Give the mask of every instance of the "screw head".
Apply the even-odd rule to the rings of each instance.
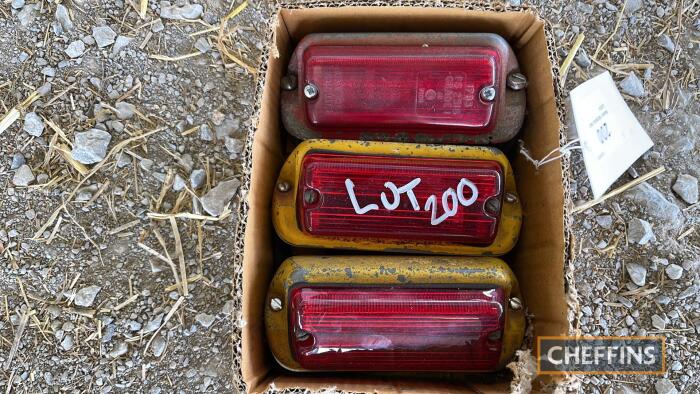
[[[309,205],[314,203],[318,201],[319,194],[316,190],[312,189],[306,189],[303,194],[304,202]]]
[[[275,297],[270,300],[270,307],[272,311],[278,311],[282,310],[282,302],[280,298]]]
[[[496,97],[496,89],[492,86],[485,86],[480,92],[480,97],[483,101],[488,102],[492,102]]]
[[[509,300],[509,305],[512,310],[519,310],[523,308],[522,302],[519,298],[515,297],[511,297]]]
[[[499,212],[501,204],[499,199],[495,198],[490,198],[492,199],[487,200],[485,204],[485,208],[488,213],[495,214]]]
[[[517,196],[514,194],[509,192],[505,194],[505,201],[509,203],[515,203],[517,200]]]
[[[502,336],[502,331],[500,330],[499,330],[491,332],[488,336],[488,339],[491,341],[496,341],[500,340]]]
[[[303,92],[305,97],[310,100],[317,98],[319,94],[319,90],[317,86],[312,83],[309,83],[304,86]]]
[[[282,181],[277,184],[277,189],[281,192],[285,192],[289,191],[291,186],[290,185],[289,183],[285,181]]]
[[[286,91],[290,91],[296,89],[297,87],[297,80],[296,76],[292,75],[287,75],[283,77],[282,78],[280,84],[281,84],[281,88]]]
[[[521,90],[527,87],[528,83],[527,79],[522,73],[514,72],[509,74],[507,78],[506,83],[509,88],[513,90]]]

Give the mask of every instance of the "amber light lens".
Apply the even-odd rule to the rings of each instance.
[[[312,46],[305,51],[303,78],[306,84],[314,84],[318,89],[318,96],[312,100],[307,100],[306,115],[313,128],[320,131],[347,131],[343,138],[350,139],[361,139],[361,133],[368,130],[417,131],[427,134],[441,134],[452,131],[468,134],[486,134],[494,127],[495,107],[493,102],[485,101],[480,98],[480,92],[483,88],[496,85],[499,66],[499,54],[496,49],[487,47],[439,46]]]
[[[504,293],[501,288],[479,289],[448,289],[384,287],[320,287],[297,287],[291,291],[289,316],[290,322],[290,338],[294,357],[303,368],[310,370],[418,371],[485,371],[497,369],[499,365],[505,316],[504,309]]]
[[[504,181],[502,169],[498,162],[486,160],[454,159],[360,155],[314,152],[306,155],[303,161],[297,199],[297,212],[302,230],[311,235],[429,241],[457,242],[469,245],[490,245],[496,237],[500,216]]]

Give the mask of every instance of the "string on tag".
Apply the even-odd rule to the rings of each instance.
[[[525,148],[523,140],[519,140],[520,149],[519,152],[521,154],[538,169],[542,166],[549,163],[557,160],[564,156],[568,156],[573,150],[580,150],[582,149],[579,143],[581,139],[577,138],[572,140],[563,146],[555,149],[551,151],[541,159],[539,160],[534,159],[527,148]],[[557,153],[559,155],[552,156]]]

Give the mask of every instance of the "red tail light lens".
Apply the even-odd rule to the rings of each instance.
[[[524,115],[526,78],[518,72],[516,56],[502,37],[492,34],[460,34],[392,33],[347,34],[313,34],[304,38],[296,48],[283,81],[281,102],[283,123],[289,132],[302,139],[316,138],[444,143],[487,144],[504,142],[512,138],[520,128]]]
[[[378,127],[383,129],[401,131],[408,127],[428,133],[438,131],[462,129],[464,133],[479,134],[491,130],[493,125],[494,102],[480,99],[479,94],[482,89],[495,85],[499,58],[496,49],[476,47],[408,47],[386,46],[367,47],[357,46],[323,46],[309,48],[305,53],[305,80],[318,88],[318,98],[307,101],[306,110],[309,121],[314,128],[348,130],[348,135],[361,140],[360,134],[368,128]]]
[[[525,315],[516,278],[506,263],[492,257],[463,257],[383,255],[333,256],[291,256],[281,264],[269,286],[265,314],[267,338],[274,357],[285,368],[296,371],[492,371],[506,366],[523,341]]]
[[[422,240],[452,242],[474,245],[486,245],[492,243],[497,234],[503,191],[503,170],[498,162],[485,160],[453,159],[358,155],[316,152],[307,154],[303,161],[297,199],[299,222],[305,232],[312,235],[350,237]]]
[[[483,289],[438,289],[303,287],[292,290],[290,308],[291,343],[294,357],[303,368],[311,370],[441,371],[492,370],[498,367],[501,354],[501,341],[504,325],[504,292],[501,288]]]

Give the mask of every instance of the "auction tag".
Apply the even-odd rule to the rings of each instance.
[[[644,153],[653,146],[653,143],[625,102],[609,73],[605,72],[581,84],[570,92],[572,107],[577,131],[583,153],[584,162],[591,186],[594,198],[600,198],[614,182]]]

